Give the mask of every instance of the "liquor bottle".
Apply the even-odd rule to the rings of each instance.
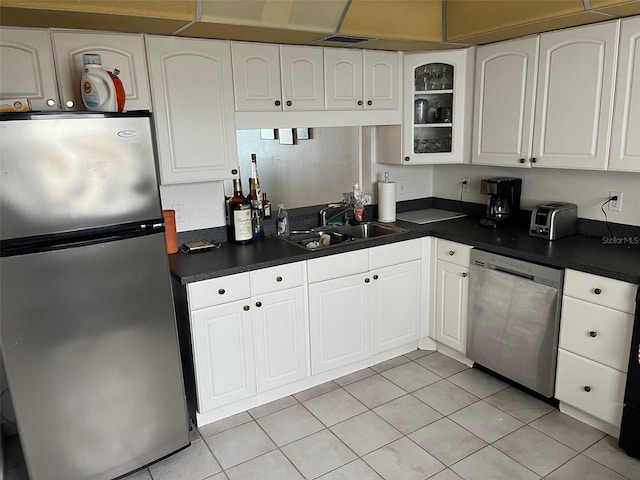
[[[261,213],[257,204],[252,205],[252,237],[254,241],[264,240],[265,237],[263,220]]]
[[[267,198],[267,193],[263,191],[262,196],[262,205],[264,214],[264,218],[267,219],[271,218],[272,213],[271,211],[271,207],[272,207],[271,203]]]
[[[262,215],[263,213],[262,198],[259,180],[257,168],[257,158],[254,152],[251,156],[251,175],[250,192],[251,200],[252,204],[257,204]]]
[[[242,244],[251,242],[252,238],[252,228],[251,205],[242,192],[241,180],[238,178],[233,178],[234,192],[234,196],[228,201],[229,209],[230,224],[229,233],[230,242]]]

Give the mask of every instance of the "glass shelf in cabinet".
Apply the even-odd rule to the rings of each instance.
[[[423,127],[429,128],[448,127],[450,128],[454,125],[451,123],[414,123],[414,127],[421,128],[425,128]]]
[[[433,89],[435,90],[425,90],[415,91],[414,93],[417,95],[434,95],[447,94],[451,94],[455,91],[452,89],[445,89],[439,90]]]

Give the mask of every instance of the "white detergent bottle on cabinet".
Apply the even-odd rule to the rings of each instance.
[[[118,93],[113,75],[102,68],[101,58],[99,54],[83,54],[83,73],[81,81],[81,94],[83,102],[87,110],[93,111],[112,112],[122,111],[118,97]]]

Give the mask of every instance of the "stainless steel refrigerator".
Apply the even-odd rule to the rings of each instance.
[[[187,447],[190,442],[173,302],[155,163],[155,149],[150,116],[146,111],[123,114],[77,113],[38,113],[2,115],[0,123],[0,294],[1,348],[20,438],[31,480],[112,479]]]

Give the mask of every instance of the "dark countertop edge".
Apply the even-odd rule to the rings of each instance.
[[[172,275],[183,285],[194,282],[302,261],[418,238],[433,237],[469,245],[478,249],[558,268],[567,268],[640,285],[640,267],[636,273],[625,272],[606,267],[603,261],[595,262],[562,259],[557,256],[536,253],[506,245],[500,245],[480,239],[474,239],[472,234],[464,233],[474,226],[469,221],[476,221],[471,217],[419,225],[401,221],[397,221],[394,225],[408,230],[407,232],[363,241],[354,242],[324,250],[306,251],[274,237],[267,237],[265,243],[278,242],[276,255],[261,261],[257,251],[253,261],[224,266],[213,269],[204,268],[195,273],[180,272],[186,270],[199,270],[198,268],[185,268],[184,263],[196,263],[199,255],[221,255],[220,251],[191,254],[187,260],[186,255],[180,252],[169,256]],[[596,238],[583,235],[577,235],[566,239],[573,239],[577,242],[590,242],[591,249]],[[550,242],[535,238],[536,246],[539,250],[544,246],[558,245],[563,239]],[[251,248],[251,244],[246,246],[239,246],[228,244],[232,248]],[[517,232],[521,240],[532,238]],[[638,245],[634,245],[638,252],[638,258],[640,258],[640,249]],[[481,228],[480,232],[488,232]],[[455,228],[457,223],[459,228]]]

